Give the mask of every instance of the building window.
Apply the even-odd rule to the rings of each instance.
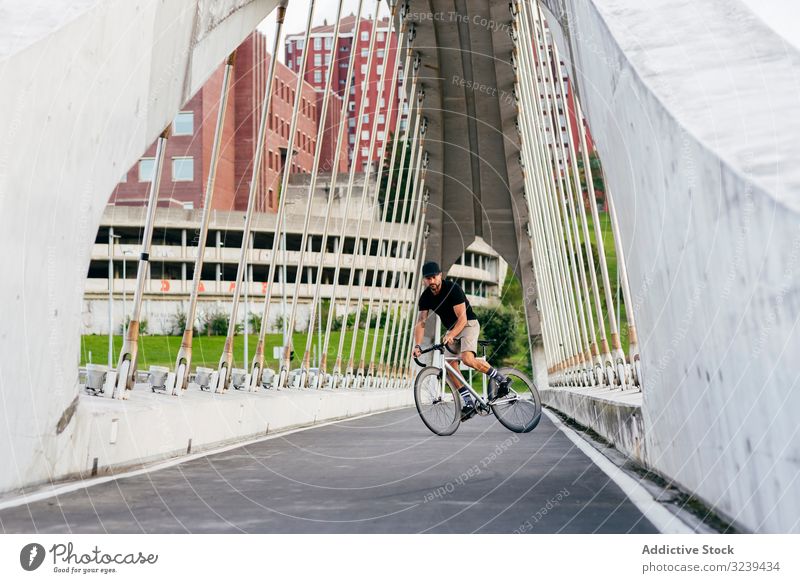
[[[364,114],[362,117],[362,123],[364,124],[368,124],[369,122],[369,114]],[[369,104],[364,104],[367,105]]]
[[[173,181],[193,181],[194,177],[193,168],[193,157],[172,157],[172,173]]]
[[[360,56],[365,59],[368,55],[368,48],[363,48],[362,47]]]
[[[354,144],[355,140],[355,135],[351,134],[349,137],[349,142],[352,146]]]
[[[139,182],[150,182],[153,180],[154,170],[154,166],[155,158],[143,158],[139,161],[138,178]]]
[[[383,59],[385,54],[385,52],[382,48],[377,51],[377,55],[378,59]]]
[[[384,67],[381,63],[377,67],[377,74],[380,75],[383,73]]]
[[[333,38],[331,37],[326,37],[325,40],[325,47],[326,49],[330,49],[332,46],[333,42]]]
[[[318,70],[314,71],[314,82],[317,83],[321,83],[322,81],[322,71]]]
[[[363,157],[367,157],[368,155],[368,148],[364,147],[362,147],[361,152],[361,156]]]
[[[380,108],[382,109],[386,107],[386,103],[385,98],[381,97],[380,104]]]
[[[361,139],[365,141],[368,141],[370,136],[369,135],[369,131],[367,130],[362,130],[361,135]]]
[[[383,114],[379,114],[378,117],[378,124],[385,124],[385,115]]]
[[[331,56],[329,53],[325,55],[325,57],[324,61],[326,66],[329,66],[331,61]]]
[[[348,121],[348,125],[350,128],[354,128],[355,126],[355,120],[354,118],[350,118]]]
[[[314,66],[317,67],[321,66],[322,62],[322,54],[318,53],[314,55]]]
[[[298,50],[302,50],[304,47],[305,39],[298,39],[296,42],[296,47]]]
[[[322,47],[322,38],[320,37],[315,37],[314,40],[314,49],[319,51]]]
[[[366,41],[369,40],[369,32],[365,30],[361,32],[361,39],[362,41]]]
[[[194,117],[194,113],[191,111],[184,111],[178,113],[173,122],[173,135],[176,136],[193,135]]]
[[[382,32],[378,32],[377,35],[377,42],[384,41],[384,33]]]
[[[367,69],[366,64],[362,64],[360,68],[360,71],[362,75],[365,75]]]
[[[377,134],[377,140],[382,142],[385,138],[385,132],[383,131],[378,131]]]
[[[350,101],[348,105],[348,111],[353,112],[355,108],[355,103],[354,101]]]

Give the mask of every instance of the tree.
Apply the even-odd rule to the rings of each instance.
[[[202,333],[209,336],[225,336],[228,332],[228,314],[222,311],[216,311],[212,312],[208,312],[203,319],[203,326]],[[241,333],[243,327],[241,323],[237,323],[235,326],[235,333]]]
[[[497,365],[516,352],[522,328],[520,324],[520,319],[516,310],[500,305],[494,308],[473,308],[476,315],[481,325],[481,330],[484,338],[496,341],[493,345],[487,348],[487,359]]]

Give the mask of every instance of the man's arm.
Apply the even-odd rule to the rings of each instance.
[[[418,357],[420,352],[418,347],[424,336],[425,323],[428,316],[428,310],[420,310],[414,330],[414,339],[415,345],[411,352],[414,357]]]
[[[449,330],[447,332],[442,339],[442,343],[447,344],[453,340],[464,328],[467,324],[466,303],[455,304],[453,308],[458,319],[454,326]]]

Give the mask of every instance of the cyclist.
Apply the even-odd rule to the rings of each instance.
[[[487,375],[495,383],[489,382],[489,402],[508,394],[509,379],[490,366],[487,361],[476,358],[480,325],[461,287],[455,282],[443,279],[441,270],[437,262],[426,262],[422,268],[422,274],[426,288],[420,296],[418,305],[419,313],[414,331],[415,345],[412,352],[412,357],[418,357],[421,352],[420,343],[423,339],[425,324],[431,309],[436,313],[447,330],[441,341],[454,353],[460,354],[460,360],[467,366]],[[462,421],[474,416],[476,411],[472,396],[454,375],[448,373],[450,380],[461,396],[463,404],[461,414]],[[497,394],[492,394],[496,382]]]

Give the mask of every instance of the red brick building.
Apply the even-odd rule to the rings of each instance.
[[[270,64],[265,38],[260,32],[254,32],[238,47],[227,107],[221,153],[216,176],[213,208],[220,210],[242,210],[246,209],[265,83]],[[172,136],[168,139],[159,195],[159,206],[202,208],[205,187],[209,171],[224,65],[221,65],[196,95],[188,101],[172,123]],[[275,211],[277,207],[281,175],[285,162],[297,80],[297,74],[279,62],[273,83],[273,96],[255,206],[258,211]],[[306,173],[311,171],[322,106],[321,97],[309,83],[303,83],[294,147],[295,151],[290,173]],[[151,145],[137,164],[126,173],[111,195],[110,205],[142,205],[146,203],[154,163],[155,145]],[[335,139],[339,113],[344,102],[335,95],[329,105],[329,115],[322,128],[326,139]],[[330,169],[334,144],[324,142],[320,167]]]
[[[363,171],[367,163],[379,157],[380,150],[394,130],[401,87],[397,88],[393,96],[389,95],[393,77],[399,71],[387,71],[384,81],[382,104],[378,103],[378,95],[380,76],[385,66],[394,67],[397,47],[397,37],[390,29],[388,17],[378,21],[362,18],[360,27],[354,14],[341,19],[338,39],[333,38],[334,26],[326,23],[311,30],[308,47],[304,47],[304,33],[287,35],[285,42],[285,62],[294,72],[299,72],[303,57],[307,58],[305,81],[319,91],[324,90],[329,65],[334,67],[333,89],[346,101],[348,110],[348,163],[354,152],[357,156],[357,171]],[[344,96],[350,55],[354,48],[357,52],[354,63],[354,81],[350,96]],[[368,53],[372,28],[378,26],[372,66],[367,72]],[[366,98],[364,121],[360,135],[356,135],[358,123],[357,117],[362,98]],[[375,148],[370,153],[369,148],[374,114],[379,116]],[[390,35],[388,51],[384,49],[387,34]],[[367,78],[366,93],[362,92],[362,81]],[[385,105],[388,101],[391,105],[387,113]],[[331,49],[335,47],[334,57],[331,59]],[[354,38],[358,27],[358,38]]]

